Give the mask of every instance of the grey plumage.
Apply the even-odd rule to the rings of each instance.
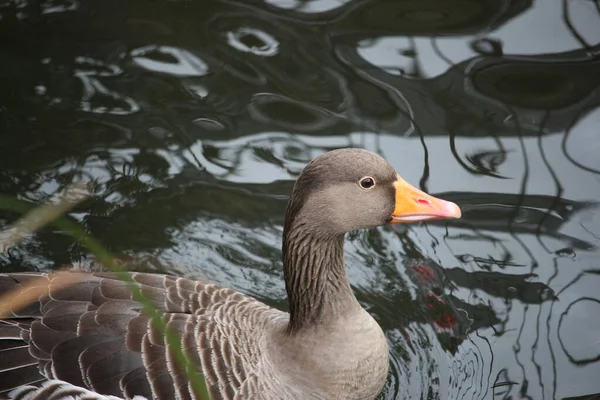
[[[216,285],[165,275],[131,272],[130,277],[166,320],[168,326],[180,337],[183,348],[204,376],[213,399],[294,400],[304,399],[353,400],[373,399],[382,389],[388,372],[388,347],[384,334],[373,318],[361,307],[350,288],[343,260],[344,234],[352,230],[373,227],[406,215],[414,220],[461,215],[458,207],[427,195],[400,182],[392,167],[379,156],[360,149],[343,149],[327,153],[312,161],[303,171],[294,187],[286,212],[283,240],[284,275],[290,306],[290,314],[272,308],[248,296]],[[174,399],[189,400],[196,399],[185,373],[166,344],[166,340],[133,297],[127,285],[111,273],[81,274],[78,282],[65,288],[57,285],[56,274],[0,274],[0,295],[21,290],[17,296],[26,296],[25,287],[33,282],[41,288],[43,294],[23,309],[15,310],[0,322],[0,397],[21,400],[66,398],[108,400],[110,395],[117,398]],[[363,188],[359,183],[366,175],[374,184]]]
[[[130,398],[134,395],[164,399],[176,398],[187,399],[194,398],[181,369],[166,350],[165,340],[142,311],[142,306],[132,299],[129,288],[112,274],[83,275],[81,281],[63,290],[55,290],[52,285],[54,275],[24,274],[2,274],[0,278],[2,292],[17,288],[34,276],[47,278],[48,294],[24,309],[15,312],[7,319],[0,322],[0,341],[2,348],[0,359],[0,394],[21,385],[40,382],[45,378],[58,379],[105,394]],[[252,372],[244,370],[244,363],[255,364],[259,351],[248,338],[259,336],[262,323],[286,315],[240,293],[214,285],[169,276],[134,273],[130,277],[141,287],[143,294],[151,299],[154,306],[165,314],[170,328],[183,338],[183,345],[190,354],[197,355],[196,361],[206,372],[206,379],[214,398],[234,399],[233,394],[252,381]],[[246,349],[242,354],[236,350],[240,347]],[[227,324],[233,317],[237,324]]]

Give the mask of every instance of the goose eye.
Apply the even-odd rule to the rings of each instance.
[[[369,189],[375,186],[375,182],[374,178],[370,177],[363,177],[359,182],[360,186],[365,189]]]

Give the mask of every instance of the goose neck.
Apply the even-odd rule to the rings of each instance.
[[[347,316],[349,312],[356,311],[360,307],[350,287],[344,262],[344,235],[328,236],[316,234],[298,225],[284,233],[283,250],[284,275],[289,304],[290,316],[288,331],[292,333],[305,329],[318,327],[333,323],[340,318]]]

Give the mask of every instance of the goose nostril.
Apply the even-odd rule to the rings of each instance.
[[[424,199],[417,199],[417,202],[420,204],[427,205],[431,207],[431,203],[428,200]]]

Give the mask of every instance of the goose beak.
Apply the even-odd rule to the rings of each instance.
[[[397,179],[394,183],[395,193],[395,208],[392,214],[392,223],[424,221],[429,220],[451,218],[461,218],[461,210],[455,203],[443,200],[432,196],[414,187],[408,183],[397,174]]]

